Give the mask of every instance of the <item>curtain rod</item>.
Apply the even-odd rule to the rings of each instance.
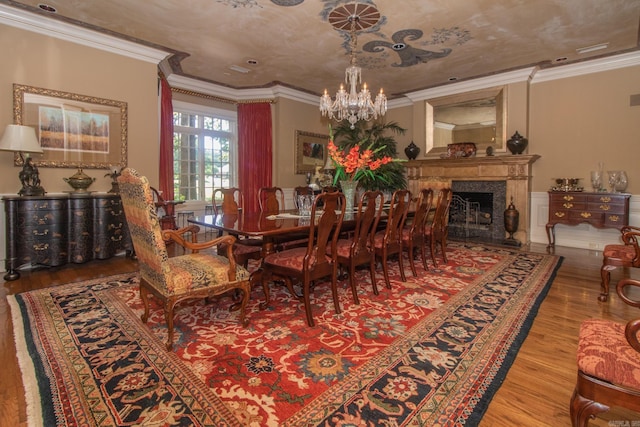
[[[198,97],[236,105],[240,104],[261,103],[269,103],[273,104],[277,102],[273,99],[262,99],[246,100],[238,101],[212,95],[210,95],[194,91],[178,88],[171,87],[172,92]]]

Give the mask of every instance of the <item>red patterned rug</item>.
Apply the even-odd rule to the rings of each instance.
[[[259,311],[262,292],[255,288],[248,312],[251,322],[246,330],[239,325],[236,312],[228,312],[229,297],[208,304],[196,300],[177,309],[175,353],[164,351],[166,329],[161,307],[155,303],[147,326],[139,320],[142,309],[135,275],[124,275],[27,292],[9,297],[21,369],[26,390],[30,425],[54,426],[174,426],[211,425],[264,426],[338,426],[477,425],[508,370],[561,263],[561,257],[495,248],[451,243],[448,249],[449,264],[425,271],[419,267],[419,277],[400,282],[397,262],[392,263],[392,290],[379,285],[380,295],[373,295],[366,270],[358,271],[360,305],[354,305],[346,281],[340,282],[341,315],[335,315],[328,283],[316,283],[312,300],[316,328],[307,326],[302,305],[280,286],[273,285],[272,303],[267,310]]]

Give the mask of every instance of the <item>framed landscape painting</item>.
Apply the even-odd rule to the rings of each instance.
[[[14,84],[14,120],[16,124],[34,127],[44,154],[32,156],[36,165],[46,167],[110,168],[117,167],[122,168],[127,165],[127,103],[54,90]],[[21,165],[22,159],[16,154],[15,165]]]

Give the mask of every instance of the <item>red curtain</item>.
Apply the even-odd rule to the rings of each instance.
[[[161,109],[160,116],[160,146],[159,169],[159,190],[161,190],[163,199],[168,200],[174,200],[174,195],[173,176],[174,172],[173,167],[173,136],[174,132],[173,125],[173,112],[171,88],[164,76],[160,76]]]
[[[238,125],[239,171],[238,175],[240,188],[244,196],[244,210],[251,211],[259,211],[258,196],[258,188],[263,187],[268,187],[272,185],[272,128],[271,107],[270,103],[248,103],[238,105]]]

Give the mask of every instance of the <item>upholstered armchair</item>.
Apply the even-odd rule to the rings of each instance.
[[[591,419],[615,406],[623,407],[640,413],[640,317],[636,317],[624,324],[609,320],[597,319],[589,319],[582,322],[580,329],[577,354],[578,374],[577,381],[570,405],[572,427],[586,427]],[[622,301],[635,308],[640,308],[640,281],[624,278],[617,283],[616,290]]]
[[[629,268],[640,268],[640,246],[638,240],[640,236],[640,227],[628,226],[623,226],[620,231],[623,244],[609,244],[604,247],[603,252],[603,263],[601,269],[601,295],[597,298],[601,301],[607,301],[609,292],[610,278],[611,271],[618,267]]]
[[[150,293],[162,302],[168,333],[166,345],[167,350],[171,350],[173,345],[174,325],[174,312],[176,305],[187,300],[216,296],[229,293],[233,298],[239,290],[242,300],[232,305],[230,310],[239,309],[239,322],[246,327],[249,323],[245,311],[250,294],[249,274],[246,269],[236,263],[232,251],[235,236],[225,236],[205,242],[197,242],[198,227],[193,225],[177,230],[161,230],[152,192],[146,177],[139,175],[134,169],[126,168],[118,179],[120,194],[132,240],[140,268],[140,295],[144,305],[144,312],[141,318],[146,323],[149,316],[148,294]],[[164,241],[173,241],[192,252],[170,258]],[[227,250],[227,258],[201,251],[221,244],[226,242]],[[183,239],[188,233],[190,241]]]

